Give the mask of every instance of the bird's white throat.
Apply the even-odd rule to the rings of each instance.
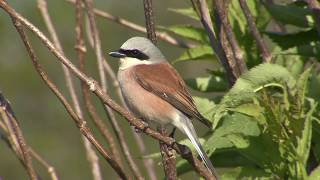
[[[124,58],[120,58],[120,65],[119,69],[122,70],[129,68],[136,65],[147,64],[151,64],[154,62],[147,60],[142,60],[135,58],[130,57],[126,57]]]

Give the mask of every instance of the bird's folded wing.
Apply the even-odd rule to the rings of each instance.
[[[159,64],[143,65],[139,65],[135,66],[134,75],[137,81],[142,87],[148,91],[153,93],[166,101],[186,115],[188,117],[197,119],[204,124],[210,128],[212,127],[212,123],[203,117],[198,111],[190,94],[187,90],[184,82],[173,67],[167,63],[157,63]]]

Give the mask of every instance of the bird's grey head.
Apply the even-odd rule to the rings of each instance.
[[[129,39],[120,47],[119,51],[114,52],[110,52],[109,55],[113,57],[117,57],[123,60],[123,61],[127,60],[131,60],[135,59],[141,61],[145,61],[140,63],[144,64],[151,63],[156,63],[165,61],[165,58],[161,52],[149,39],[142,37],[133,37]]]

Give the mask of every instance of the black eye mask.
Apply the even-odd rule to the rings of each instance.
[[[148,56],[142,52],[136,49],[128,50],[120,49],[118,52],[122,54],[124,54],[128,57],[136,58],[140,60],[145,60],[149,59],[149,56]]]

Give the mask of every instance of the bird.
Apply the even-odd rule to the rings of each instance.
[[[142,37],[132,37],[123,43],[119,50],[108,53],[111,56],[120,59],[120,63],[117,76],[122,95],[126,105],[131,112],[138,117],[153,123],[161,127],[165,127],[168,125],[172,125],[186,135],[198,153],[205,165],[214,176],[218,179],[217,173],[203,148],[200,143],[192,122],[193,118],[198,120],[210,128],[212,127],[212,123],[200,114],[183,80],[176,70],[170,65],[162,53],[149,39]]]

